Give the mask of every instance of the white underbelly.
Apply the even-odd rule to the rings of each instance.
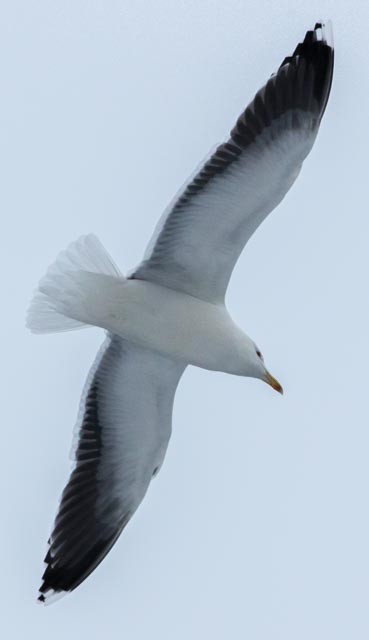
[[[106,328],[122,337],[142,346],[150,348],[176,359],[205,368],[233,372],[239,348],[244,335],[233,322],[224,306],[212,304],[162,286],[138,280],[129,280],[124,283],[120,283],[113,300],[108,303]]]

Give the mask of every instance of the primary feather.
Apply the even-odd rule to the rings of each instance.
[[[38,600],[45,602],[57,593],[73,590],[95,569],[113,545],[144,497],[152,477],[162,464],[171,433],[171,419],[174,394],[184,366],[152,352],[138,348],[115,336],[107,336],[88,377],[82,398],[74,453],[75,465],[62,496],[45,560],[46,566]]]
[[[177,384],[188,363],[263,379],[277,390],[282,388],[265,368],[261,355],[252,340],[233,323],[224,305],[224,296],[235,262],[252,233],[282,199],[297,177],[303,161],[313,146],[328,99],[333,74],[333,48],[328,29],[319,22],[272,76],[239,118],[227,141],[215,150],[169,208],[154,235],[142,262],[127,279],[123,277],[103,247],[93,235],[81,238],[60,255],[41,281],[28,313],[28,327],[35,332],[63,331],[93,324],[106,328],[108,334],[88,377],[82,400],[75,441],[74,468],[64,491],[50,539],[39,600],[50,602],[52,596],[73,590],[91,573],[108,552],[144,497],[150,481],[162,464],[170,436],[172,407]]]
[[[333,70],[333,52],[332,43],[323,24],[318,23],[313,31],[308,32],[291,57],[286,58],[278,70],[258,93],[240,117],[226,142],[218,147],[212,156],[180,194],[170,209],[148,257],[138,267],[130,277],[158,283],[213,302],[222,302],[234,266],[243,248],[255,230],[270,212],[279,204],[297,177],[303,161],[312,148],[329,96]]]

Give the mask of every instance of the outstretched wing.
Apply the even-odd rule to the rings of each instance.
[[[212,302],[222,302],[233,268],[246,242],[265,218],[281,201],[296,179],[303,161],[312,148],[329,96],[333,70],[333,46],[326,27],[319,22],[298,46],[292,56],[285,59],[279,69],[259,92],[238,120],[228,141],[217,148],[192,181],[183,189],[154,234],[148,255],[130,277],[156,282]]]
[[[109,336],[103,345],[90,372],[82,399],[75,451],[75,467],[64,490],[50,539],[39,600],[43,602],[53,595],[73,590],[91,573],[106,555],[143,499],[151,479],[163,461],[170,436],[172,409],[175,391],[184,367],[156,353],[136,347],[115,336]]]

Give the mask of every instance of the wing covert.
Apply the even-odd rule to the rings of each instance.
[[[163,461],[170,436],[172,409],[175,391],[184,367],[158,354],[134,346],[115,336],[108,336],[100,351],[90,372],[82,399],[74,452],[75,466],[63,492],[49,543],[39,600],[43,602],[58,594],[73,590],[93,571],[109,551],[144,497],[152,477]]]
[[[297,177],[303,161],[312,148],[327,102],[331,86],[333,69],[333,49],[327,28],[318,22],[313,31],[307,32],[304,41],[298,45],[292,56],[285,58],[277,73],[272,76],[239,118],[227,142],[219,146],[193,179],[180,193],[151,244],[151,251],[130,277],[155,282],[213,302],[222,302],[234,266],[244,246],[254,231],[283,198]]]

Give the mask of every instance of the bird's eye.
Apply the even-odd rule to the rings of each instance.
[[[262,354],[259,349],[256,349],[256,353],[258,357],[262,360],[263,360],[263,358]]]

